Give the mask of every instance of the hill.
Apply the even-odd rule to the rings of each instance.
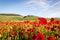
[[[0,21],[6,21],[10,20],[15,21],[19,21],[23,19],[23,16],[22,16],[18,14],[0,14]]]
[[[22,16],[18,14],[9,14],[11,13],[7,14],[3,13],[1,14],[0,12],[0,15],[5,16]]]
[[[24,16],[17,14],[0,14],[0,22],[5,21],[10,21],[8,20],[17,21],[28,20],[32,20],[30,21],[34,20],[38,20],[38,16],[30,15]],[[60,18],[55,18],[56,20],[60,20]],[[51,18],[46,18],[48,20]]]

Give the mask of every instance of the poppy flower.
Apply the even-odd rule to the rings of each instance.
[[[27,31],[32,32],[33,32],[33,28],[31,28]]]
[[[13,29],[11,29],[10,33],[12,34],[16,34],[16,31]]]
[[[51,31],[54,31],[54,28],[51,28]]]
[[[10,37],[14,37],[14,34],[10,34]]]
[[[33,35],[30,40],[35,40],[37,38],[35,37],[37,36]]]
[[[2,32],[2,28],[0,28],[0,35]]]
[[[51,22],[47,22],[47,25],[51,25]]]
[[[53,25],[53,28],[57,28],[59,26]]]
[[[37,27],[41,26],[40,25],[37,21],[34,21],[33,24],[34,25]]]
[[[55,37],[59,36],[57,35],[59,34],[55,34]]]
[[[47,28],[49,30],[50,29],[50,25],[48,25],[44,27]]]
[[[35,40],[44,40],[44,34],[40,33],[38,33]]]
[[[0,26],[2,23],[3,22],[0,22]]]
[[[51,20],[51,22],[55,20],[54,18],[49,19]]]
[[[58,32],[60,32],[60,29],[58,29]]]
[[[26,24],[30,22],[29,20],[24,20],[24,24],[25,22]]]
[[[16,23],[16,27],[20,26],[21,22],[16,22],[15,25]]]
[[[8,30],[8,28],[4,28],[4,30]]]
[[[9,24],[12,25],[16,24],[16,22],[12,21],[14,22],[10,22]]]
[[[55,37],[54,36],[50,36],[49,35],[48,40],[55,40]]]
[[[47,24],[47,22],[46,18],[41,17],[39,18],[38,19],[40,24]]]
[[[57,21],[56,19],[55,24],[60,24],[60,21],[58,19]]]
[[[21,31],[22,36],[24,33],[24,31]]]

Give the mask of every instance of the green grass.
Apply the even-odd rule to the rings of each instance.
[[[16,14],[0,14],[0,22],[6,21],[10,21],[10,20],[14,21],[18,21],[27,20],[38,20],[38,16],[29,15],[27,16],[23,16]],[[60,18],[56,18],[54,19],[60,20]],[[51,18],[46,18],[48,20]]]
[[[21,21],[23,18],[19,16],[0,16],[0,21],[6,21],[10,20],[15,21]]]

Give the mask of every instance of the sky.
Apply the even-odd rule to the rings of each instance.
[[[0,0],[0,13],[6,13],[7,14],[12,13],[10,14],[14,13],[12,14],[18,14],[24,16],[29,15],[33,15],[43,17],[59,17],[60,19],[60,0]]]

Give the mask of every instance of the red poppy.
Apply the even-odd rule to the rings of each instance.
[[[14,37],[15,34],[10,34],[10,37]]]
[[[22,36],[24,33],[24,31],[21,31]]]
[[[48,25],[44,27],[47,28],[49,30],[50,29],[50,25]]]
[[[56,23],[53,21],[52,20],[51,25],[54,25]]]
[[[12,28],[10,33],[12,34],[16,34],[16,31],[13,29]]]
[[[60,24],[60,21],[58,20],[55,21],[56,24]]]
[[[48,40],[55,40],[55,37],[54,36],[50,36],[49,35]]]
[[[37,18],[39,19],[39,23],[42,24],[47,24],[47,22],[46,18],[40,17],[41,18]]]
[[[38,33],[35,40],[44,40],[44,34],[40,33]]]
[[[35,21],[34,20],[33,25],[36,25],[34,26],[39,27],[40,26],[39,22]]]
[[[8,30],[8,28],[4,28],[4,30]]]
[[[27,31],[32,32],[33,32],[33,28],[31,28]]]
[[[8,23],[11,25],[14,25],[16,22],[13,21],[13,22]]]
[[[59,36],[57,35],[59,34],[55,34],[55,37]]]
[[[54,31],[54,27],[50,29],[52,30],[50,31]]]
[[[24,24],[25,22],[26,24],[31,22],[28,20],[24,20]]]
[[[53,25],[53,28],[57,28],[58,26],[57,25]]]
[[[51,22],[55,20],[54,18],[49,19],[51,20]]]
[[[2,23],[3,22],[0,22],[0,26]]]
[[[16,27],[17,27],[22,23],[20,22],[16,22],[15,25],[16,23]]]
[[[35,40],[36,36],[34,36],[36,35],[32,36],[30,40]]]
[[[9,23],[7,22],[0,22],[0,24],[7,25]]]
[[[2,32],[2,28],[0,28],[0,35]]]
[[[58,29],[58,32],[60,32],[60,29]]]

